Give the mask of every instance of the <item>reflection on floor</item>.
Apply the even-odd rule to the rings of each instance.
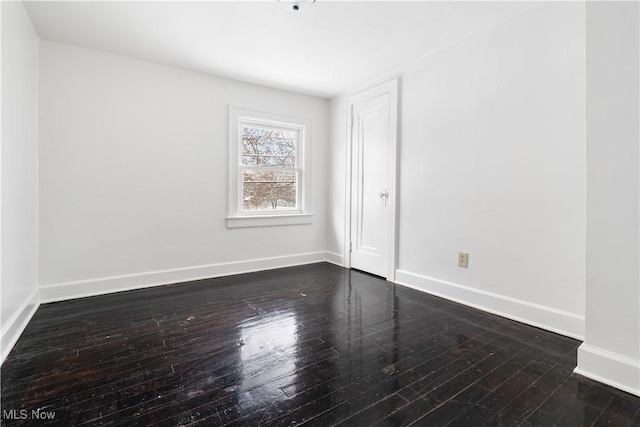
[[[411,424],[433,426],[527,426],[640,425],[640,399],[573,374],[579,342],[386,282],[368,275],[324,263],[160,287],[44,305],[39,310],[2,367],[2,418],[18,425],[277,425],[304,425],[402,426]]]

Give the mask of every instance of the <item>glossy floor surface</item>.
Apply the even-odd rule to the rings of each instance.
[[[543,426],[640,425],[640,399],[573,374],[579,342],[408,289],[371,276],[323,263],[42,305],[1,369],[3,425],[158,425],[175,426],[259,425],[436,426]]]

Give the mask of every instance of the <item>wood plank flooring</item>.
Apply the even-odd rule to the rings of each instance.
[[[224,425],[313,426],[640,426],[640,399],[572,373],[579,342],[393,284],[369,275],[323,263],[167,286],[42,305],[1,368],[3,425],[132,426],[220,426]]]

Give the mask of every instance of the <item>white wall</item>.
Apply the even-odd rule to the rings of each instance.
[[[640,172],[640,126],[639,91],[640,9],[637,2],[588,2],[586,7],[587,103],[587,242],[586,275],[586,330],[585,343],[579,348],[578,372],[640,395]]]
[[[570,317],[584,315],[585,245],[585,135],[584,4],[552,4],[533,11],[431,58],[426,64],[407,71],[403,76],[400,241],[399,270],[430,278],[423,284],[441,292],[459,293],[460,298],[480,298],[474,291],[482,291],[568,313],[570,325],[559,318],[539,318],[534,321],[578,337],[582,332]],[[470,252],[470,265],[467,270],[457,267],[457,251]],[[456,285],[470,288],[460,290]]]
[[[585,263],[585,100],[584,4],[568,3],[541,6],[491,30],[475,36],[404,71],[401,77],[400,128],[400,189],[398,282],[578,338],[583,334]],[[331,230],[338,235],[343,226],[340,221],[344,188],[332,181],[331,194],[337,197],[330,219]],[[332,151],[344,151],[343,131],[334,129],[332,133]],[[457,251],[470,252],[469,269],[457,268]],[[332,118],[345,114],[342,102],[337,99],[332,102]]]
[[[2,27],[1,60],[1,99],[1,283],[0,293],[1,305],[1,329],[0,362],[4,359],[38,305],[37,282],[37,211],[38,207],[37,168],[37,89],[38,67],[38,38],[21,2],[1,2]]]
[[[328,104],[327,100],[227,80],[54,42],[42,41],[40,55],[40,278],[43,301],[135,287],[324,259],[326,243],[326,185],[328,122]],[[312,123],[311,144],[312,166],[312,209],[315,215],[312,225],[234,229],[226,229],[227,199],[228,104],[243,108],[310,119]]]
[[[327,239],[327,251],[332,257],[332,261],[340,265],[344,264],[345,219],[345,194],[348,181],[346,175],[346,158],[347,116],[347,96],[339,96],[330,100],[330,147],[328,155],[328,184],[331,196],[328,200]]]

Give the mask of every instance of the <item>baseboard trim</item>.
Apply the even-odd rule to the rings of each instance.
[[[521,300],[493,293],[471,288],[461,285],[397,269],[395,282],[401,285],[424,292],[507,318],[579,340],[584,340],[584,316]]]
[[[25,300],[19,308],[6,322],[2,327],[0,334],[0,364],[2,364],[27,326],[40,304],[38,290],[34,290]]]
[[[337,265],[341,267],[344,267],[344,258],[342,254],[335,253],[333,252],[328,251],[324,254],[326,254],[326,261],[335,265]]]
[[[99,295],[189,281],[260,271],[326,261],[327,257],[326,252],[314,252],[292,255],[239,261],[165,270],[69,282],[40,285],[40,299],[42,303],[47,303]]]
[[[640,360],[609,351],[598,347],[583,343],[578,349],[578,364],[573,373],[575,373],[611,386],[640,397]]]

